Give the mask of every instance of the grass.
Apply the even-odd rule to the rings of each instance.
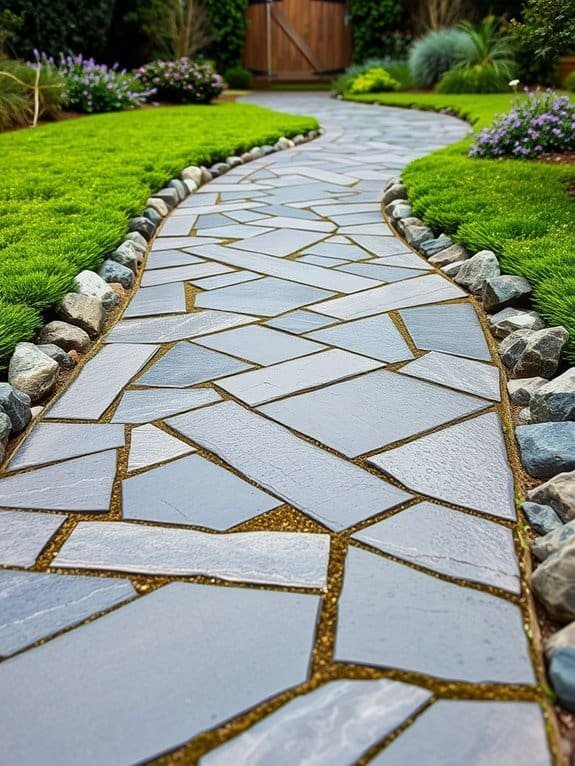
[[[571,332],[565,356],[575,363],[575,195],[575,166],[550,164],[523,160],[481,160],[467,158],[470,143],[468,139],[409,164],[403,173],[415,214],[435,229],[449,233],[473,252],[489,248],[498,254],[503,272],[525,276],[533,285],[535,306],[551,325],[563,325]],[[488,125],[495,115],[508,110],[513,96],[508,94],[482,95],[454,95],[398,93],[349,98],[355,100],[435,110],[449,110],[465,118],[477,127]]]
[[[74,278],[82,269],[96,269],[107,254],[118,245],[127,231],[129,218],[140,213],[148,196],[188,165],[210,164],[255,145],[273,142],[282,135],[290,136],[317,127],[316,119],[278,113],[252,105],[225,103],[211,106],[164,107],[86,117],[0,135],[1,179],[0,194],[0,365],[5,362],[17,342],[31,339],[45,312],[56,305],[65,293],[74,289]]]

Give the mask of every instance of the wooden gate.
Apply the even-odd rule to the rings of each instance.
[[[348,66],[351,60],[352,40],[346,0],[249,0],[247,13],[249,24],[243,64],[257,76],[264,76],[274,80],[309,81],[327,79],[332,75]]]

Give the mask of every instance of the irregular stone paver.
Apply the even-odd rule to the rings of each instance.
[[[330,541],[328,535],[281,532],[257,532],[216,535],[190,530],[148,527],[120,522],[113,522],[95,525],[89,522],[81,522],[53,561],[56,567],[98,569],[151,574],[188,575],[204,575],[225,580],[307,588],[326,588]]]
[[[369,458],[369,462],[403,483],[410,489],[446,501],[505,519],[515,519],[513,481],[507,458],[498,415],[494,413],[487,414],[444,429],[388,451]]]
[[[536,766],[550,761],[542,716],[469,716],[473,727],[436,725],[419,739],[417,728],[443,700],[411,723],[407,719],[427,698],[436,676],[459,710],[468,711],[464,698],[501,699],[499,683],[528,684],[537,696],[523,622],[513,532],[515,518],[513,489],[499,417],[497,372],[474,308],[467,295],[397,238],[379,214],[384,187],[409,161],[464,136],[469,127],[448,116],[338,102],[323,95],[268,94],[251,97],[262,103],[320,117],[328,131],[320,140],[237,166],[175,207],[152,243],[141,287],[106,342],[14,458],[39,451],[40,462],[0,479],[0,506],[16,508],[5,526],[13,540],[4,566],[67,567],[66,581],[77,581],[76,567],[129,571],[142,595],[129,605],[102,606],[106,615],[0,664],[0,705],[5,729],[1,756],[9,763],[122,764],[148,762],[210,729],[215,732],[176,755],[183,763],[209,759],[348,764],[369,752],[378,760],[406,742],[415,748],[398,762],[434,763],[429,753],[448,763],[523,763],[517,749],[523,741]],[[91,453],[106,443],[89,435],[42,448],[44,424],[77,427],[84,421],[124,428],[126,445]],[[246,403],[284,397],[254,412],[254,405],[234,403],[220,382],[257,380],[258,390],[241,389]],[[260,707],[241,729],[219,727],[290,688],[273,712]],[[163,583],[195,576],[235,579],[241,587]],[[505,710],[539,710],[518,702],[527,692],[506,687]],[[418,674],[408,687],[372,678],[399,671]],[[315,636],[321,598],[295,590],[311,586],[327,595],[320,633]],[[61,534],[49,532],[60,516],[32,513],[31,508],[68,512]],[[325,359],[361,359],[357,370],[338,364],[326,376]],[[380,753],[385,736],[405,722],[405,731]],[[61,610],[74,625],[72,601]],[[96,522],[75,512],[100,512]],[[97,577],[100,586],[125,580]],[[37,518],[38,532],[21,536]]]
[[[41,552],[66,519],[66,516],[40,513],[0,510],[0,566],[19,566],[23,567],[32,566]]]
[[[0,572],[0,601],[2,605],[0,616],[0,656],[8,656],[63,629],[77,624],[89,617],[135,596],[136,592],[128,580],[95,577],[73,576],[4,570]]]
[[[197,455],[191,455],[125,480],[122,487],[124,518],[203,526],[215,529],[225,529],[281,505],[281,501],[265,493],[217,465]]]
[[[379,371],[261,407],[260,411],[280,422],[351,457],[365,453],[485,408],[487,402],[420,381],[410,381],[411,385],[395,373]]]
[[[160,754],[307,679],[320,598],[313,595],[174,583],[0,666],[0,702],[5,730],[2,746],[3,758],[10,763],[50,762],[65,766],[137,763]],[[62,738],[63,723],[67,726],[64,745]],[[37,724],[31,737],[30,720]],[[89,700],[89,710],[78,701]],[[267,628],[262,632],[262,616]]]
[[[389,680],[363,681],[342,680],[329,683],[315,691],[291,701],[243,734],[214,750],[200,760],[201,766],[228,766],[233,763],[254,766],[292,766],[296,763],[318,766],[345,766],[355,761],[377,741],[384,738],[419,710],[431,697],[430,693],[420,688]]]
[[[383,751],[370,762],[375,766],[405,766],[416,762],[428,766],[507,766],[551,766],[552,761],[544,735],[544,722],[541,710],[537,704],[525,702],[457,701],[439,700]]]
[[[364,528],[353,535],[354,539],[401,559],[452,577],[482,583],[515,593],[520,593],[520,579],[512,532],[501,525],[441,506],[427,502],[419,503],[376,524]]]
[[[339,602],[334,660],[384,667],[394,667],[454,680],[482,683],[532,684],[535,679],[532,667],[520,609],[516,605],[498,597],[434,578],[406,566],[362,550],[350,548],[347,555],[343,587]]]

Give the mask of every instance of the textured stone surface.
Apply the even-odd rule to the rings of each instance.
[[[31,419],[30,397],[26,394],[14,388],[9,383],[0,383],[0,411],[6,414],[10,421],[12,433],[19,433],[27,426]]]
[[[53,514],[43,514],[31,512],[7,511],[0,511],[0,564],[4,566],[13,566],[26,567],[34,565],[38,556],[66,519],[65,516]]]
[[[165,388],[154,390],[130,390],[125,392],[112,418],[112,422],[125,423],[144,423],[162,419],[162,418],[219,401],[221,397],[213,389],[177,390]]]
[[[419,349],[439,351],[490,362],[491,357],[480,322],[472,305],[466,303],[447,306],[432,306],[401,311],[400,314],[415,344]]]
[[[572,539],[575,532],[575,522],[569,522],[548,532],[545,536],[533,539],[531,543],[531,551],[537,560],[543,561],[560,549],[563,544]]]
[[[191,455],[125,480],[122,487],[124,518],[202,526],[214,529],[226,529],[280,505],[281,501],[256,488],[225,469],[197,455]]]
[[[207,310],[181,316],[165,317],[154,317],[121,321],[114,327],[107,339],[109,343],[163,343],[190,338],[250,323],[256,319],[254,317],[219,311],[211,311]]]
[[[532,529],[539,534],[545,535],[554,530],[562,527],[563,523],[555,511],[551,506],[530,502],[524,502],[522,509]]]
[[[296,698],[245,732],[199,759],[201,766],[228,766],[233,763],[254,766],[292,766],[296,763],[320,766],[355,763],[359,757],[375,743],[388,735],[422,707],[431,697],[426,690],[405,684],[382,679],[373,681],[340,680],[330,682],[316,690]]]
[[[76,363],[74,359],[58,346],[54,344],[39,344],[37,348],[59,364],[58,365],[63,369],[70,369],[74,368]]]
[[[519,330],[512,333],[503,340],[500,346],[500,352],[502,360],[513,376],[518,378],[540,376],[538,377],[550,378],[554,375],[558,367],[562,349],[568,338],[568,332],[562,327],[553,327],[535,331],[529,330]]]
[[[507,388],[510,398],[515,404],[529,405],[533,394],[542,386],[548,382],[545,378],[537,377],[513,379],[508,381]]]
[[[119,301],[118,297],[110,286],[104,280],[101,276],[92,271],[84,270],[75,279],[75,284],[78,294],[94,297],[100,301],[105,310],[111,310]]]
[[[133,286],[134,280],[134,273],[132,269],[114,260],[106,259],[99,268],[97,274],[107,283],[118,283],[127,289]]]
[[[388,315],[381,315],[338,325],[308,333],[308,337],[323,343],[341,348],[379,360],[391,363],[414,358],[407,344]]]
[[[532,310],[522,310],[515,308],[506,308],[489,317],[490,327],[496,338],[503,338],[511,333],[521,329],[534,330],[544,329],[545,323],[541,316],[536,312]]]
[[[89,522],[80,522],[56,557],[55,565],[64,568],[100,569],[149,574],[180,575],[202,575],[225,580],[307,588],[326,588],[330,541],[328,535],[281,532],[255,532],[214,535],[192,530],[160,528],[116,522],[95,525]]]
[[[119,579],[105,579],[97,577],[71,576],[6,570],[0,572],[0,596],[2,603],[2,612],[0,618],[0,656],[7,656],[41,639],[49,636],[64,628],[75,625],[89,617],[135,596],[136,592],[128,581]]]
[[[400,559],[452,577],[493,586],[518,594],[521,587],[512,531],[497,524],[441,506],[426,502],[419,503],[376,524],[362,529],[353,536],[357,540]]]
[[[129,318],[161,314],[170,314],[182,312],[186,311],[185,289],[184,284],[179,282],[175,282],[148,288],[140,288],[135,294],[123,315],[124,318]]]
[[[222,352],[262,365],[268,365],[311,354],[324,349],[323,345],[302,338],[294,337],[260,325],[254,325],[203,337],[198,340],[197,344]]]
[[[52,343],[57,345],[61,348],[66,351],[74,350],[80,353],[84,353],[88,351],[91,345],[90,337],[85,331],[80,328],[62,321],[54,320],[43,327],[38,335],[40,343]]]
[[[523,464],[528,473],[535,478],[550,478],[560,473],[572,471],[575,467],[575,422],[562,422],[558,423],[543,423],[521,426],[516,429],[516,437],[518,442]]]
[[[97,355],[88,361],[78,376],[55,404],[48,412],[48,417],[85,420],[97,420],[114,400],[124,387],[152,357],[158,348],[152,345],[117,344],[104,346]]]
[[[188,342],[182,341],[173,347],[144,373],[138,380],[138,384],[147,386],[178,387],[189,386],[249,369],[250,365],[232,357]]]
[[[533,393],[530,403],[531,414],[533,422],[560,421],[575,421],[575,366],[554,379],[537,388]]]
[[[567,647],[556,650],[552,658],[549,669],[549,677],[553,688],[561,705],[569,711],[575,711],[575,649]]]
[[[483,290],[484,283],[489,279],[500,275],[500,270],[498,261],[495,255],[492,251],[486,250],[476,254],[464,262],[454,278],[457,283],[476,295],[481,295]]]
[[[447,386],[496,401],[500,401],[500,381],[498,369],[493,366],[432,351],[401,368],[401,373]]]
[[[97,337],[101,331],[105,320],[105,315],[101,300],[93,295],[87,295],[76,293],[68,293],[64,297],[57,308],[56,313],[66,322],[76,326],[83,330],[92,338]],[[110,291],[117,300],[118,296],[115,293],[110,287]]]
[[[141,283],[143,287],[157,286],[174,282],[184,282],[190,280],[197,280],[201,278],[228,273],[231,271],[228,267],[213,263],[192,263],[190,265],[171,267],[173,268],[159,268],[151,270],[147,270],[144,274]]]
[[[184,443],[154,426],[148,424],[133,429],[131,433],[130,448],[128,463],[128,471],[132,471],[147,467],[151,465],[173,459],[195,451],[193,447]]]
[[[304,310],[297,310],[270,320],[265,323],[267,326],[283,330],[297,334],[302,334],[326,326],[335,324],[337,320],[320,316]]]
[[[370,762],[374,766],[407,766],[413,764],[429,766],[515,766],[550,766],[553,762],[548,748],[545,721],[540,707],[536,703],[462,700],[455,701],[439,700],[394,741]]]
[[[556,650],[567,647],[575,649],[575,622],[569,624],[549,637],[545,642],[544,648],[547,659],[551,659]]]
[[[60,365],[32,343],[18,343],[11,357],[8,372],[8,380],[11,386],[29,396],[32,403],[36,403],[52,392],[57,382]]]
[[[549,534],[557,540],[559,535],[563,533],[563,541],[555,552],[551,553],[537,568],[532,576],[531,583],[534,594],[542,603],[553,619],[562,622],[569,622],[575,620],[575,539],[572,528],[571,533],[567,538],[565,527]]]
[[[463,262],[470,257],[464,247],[458,244],[454,244],[434,254],[429,257],[429,263],[437,267],[443,267],[450,264]]]
[[[512,305],[518,305],[527,302],[532,292],[531,284],[524,277],[508,275],[502,275],[489,278],[484,282],[482,292],[482,298],[485,309],[489,312],[497,311]]]
[[[506,519],[515,519],[513,478],[507,462],[507,456],[499,419],[495,413],[489,413],[450,427],[369,458],[369,462],[400,481],[411,489],[441,500]]]
[[[553,507],[563,521],[570,521],[575,519],[575,471],[572,471],[559,474],[543,484],[527,492],[529,500],[538,503],[548,504]]]
[[[395,668],[423,673],[436,677],[472,682],[533,683],[534,679],[521,612],[514,604],[491,595],[434,578],[406,566],[362,550],[349,548],[346,560],[343,587],[339,602],[334,660],[339,661]]]
[[[61,766],[98,766],[113,763],[137,763],[174,748],[199,733],[217,726],[268,698],[307,680],[320,599],[315,595],[173,583],[1,666],[0,702],[4,715],[3,756],[9,763],[56,762]],[[43,722],[30,737],[30,720]],[[67,733],[64,742],[60,736],[62,721],[66,721]],[[86,661],[94,652],[98,646],[98,662]],[[77,704],[82,697],[90,700],[90,706]],[[266,631],[262,631],[261,615],[266,615]],[[162,630],[150,630],[150,625],[164,626]]]
[[[245,475],[305,513],[332,529],[340,530],[401,503],[410,496],[365,471],[322,450],[298,438],[282,427],[245,410],[233,402],[225,403],[171,419],[168,423],[173,428],[220,457]]]

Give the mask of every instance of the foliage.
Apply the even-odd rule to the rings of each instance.
[[[250,71],[240,66],[237,66],[228,68],[224,75],[224,79],[229,88],[237,90],[247,90],[251,89],[253,77]]]
[[[383,58],[371,58],[360,64],[354,64],[349,67],[331,83],[331,87],[336,93],[341,94],[351,92],[353,84],[357,77],[366,73],[375,68],[383,68],[396,82],[398,86],[395,90],[409,90],[414,84],[409,67],[406,61]]]
[[[574,71],[569,74],[565,80],[565,87],[568,91],[575,92],[575,71]]]
[[[116,111],[140,106],[154,91],[144,92],[139,82],[124,70],[120,70],[116,64],[112,67],[97,64],[93,59],[85,58],[81,55],[61,55],[56,60],[44,54],[39,58],[61,77],[65,83],[65,102],[68,108],[77,112],[94,113]]]
[[[222,92],[224,85],[223,79],[215,71],[211,65],[205,62],[193,61],[185,56],[175,61],[156,61],[146,65],[137,70],[136,75],[143,88],[149,91],[154,90],[160,99],[176,103],[209,103]]]
[[[212,58],[216,61],[220,71],[224,71],[229,68],[240,64],[242,60],[247,30],[247,19],[246,14],[247,0],[205,0],[206,5],[215,35],[213,42],[205,51],[206,55]]]
[[[462,20],[464,16],[470,9],[466,0],[417,0],[417,2],[412,3],[411,16],[417,31],[437,30],[453,26]]]
[[[514,48],[511,37],[502,30],[500,21],[494,17],[487,17],[481,21],[477,27],[468,22],[461,22],[460,27],[466,34],[470,42],[469,50],[466,50],[466,57],[461,66],[472,67],[490,68],[494,76],[503,81],[509,81],[515,75]]]
[[[560,96],[552,91],[527,93],[527,97],[516,100],[510,113],[497,117],[491,127],[483,130],[476,136],[469,157],[500,157],[533,158],[546,153],[575,151],[575,106],[567,96]]]
[[[414,43],[410,50],[409,57],[409,64],[412,76],[419,87],[430,88],[436,84],[444,74],[465,60],[469,60],[473,55],[473,44],[464,30],[452,28],[437,30],[432,30]]]
[[[21,20],[13,13],[9,10],[0,10],[0,59],[7,58],[8,56],[8,42],[14,35],[21,26]]]
[[[39,118],[52,119],[58,115],[64,96],[64,83],[51,67],[40,64],[32,65],[22,62],[10,60],[0,60],[0,131],[28,125],[35,126]]]
[[[387,92],[399,89],[399,83],[391,77],[387,71],[382,67],[374,67],[356,77],[351,85],[350,89],[352,93],[357,94],[377,92]]]
[[[444,74],[436,87],[437,93],[450,94],[477,93],[499,93],[508,90],[508,84],[507,79],[498,74],[492,64],[483,65],[479,64],[474,66],[458,67]]]
[[[21,20],[20,27],[11,34],[10,43],[16,56],[23,58],[31,58],[35,48],[46,51],[50,55],[57,55],[60,51],[81,50],[90,55],[101,57],[105,50],[115,0],[0,0],[0,11],[8,10]]]
[[[74,278],[80,270],[97,268],[106,254],[115,248],[127,231],[129,217],[140,213],[148,196],[187,165],[211,164],[256,145],[273,143],[282,135],[290,136],[318,127],[313,118],[276,113],[256,106],[230,103],[213,106],[170,107],[104,114],[40,126],[33,131],[18,131],[0,135],[0,155],[2,159],[2,181],[0,192],[0,300],[9,305],[9,310],[0,305],[0,355],[5,358],[16,342],[30,339],[40,314],[58,302],[66,291],[72,288]],[[18,304],[28,308],[23,314]]]
[[[523,23],[515,25],[520,39],[526,49],[531,51],[537,59],[554,61],[560,56],[575,52],[575,0],[526,0],[523,16]]]
[[[361,62],[371,57],[391,56],[398,57],[405,53],[409,40],[400,29],[404,18],[404,10],[401,0],[351,0],[351,20],[353,32],[354,56],[355,61]]]
[[[209,44],[214,36],[212,25],[205,3],[201,0],[168,0],[163,18],[167,29],[167,48],[166,52],[169,57],[177,58],[194,55]]]

